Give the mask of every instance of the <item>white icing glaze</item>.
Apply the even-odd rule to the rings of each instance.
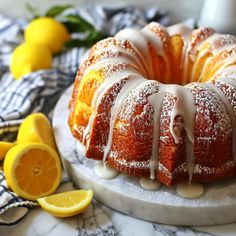
[[[147,41],[144,35],[140,30],[127,28],[126,29],[119,31],[115,36],[115,37],[129,40],[134,46],[137,50],[137,54],[139,54],[144,66],[145,66],[148,73],[147,76],[150,79],[154,79],[152,64],[151,58],[149,54],[148,42]]]
[[[205,56],[208,51],[209,50],[201,50],[200,52],[200,47],[202,47],[202,44],[208,40],[215,32],[212,28],[208,27],[204,28],[200,28],[194,31],[190,38],[191,38],[187,51],[188,52],[186,52],[189,57],[189,58],[193,63],[193,67],[191,72],[190,70],[190,74],[188,79],[188,83],[193,81],[195,80],[194,75],[196,71],[196,66],[203,56]]]
[[[161,183],[157,180],[152,180],[148,178],[140,178],[139,182],[141,186],[145,189],[154,191],[155,190],[159,189],[161,185]]]
[[[198,66],[199,61],[209,52],[214,56],[220,52],[221,51],[227,48],[232,44],[235,44],[236,42],[236,37],[231,35],[224,35],[216,33],[213,34],[213,35],[209,37],[201,43],[198,45],[197,49],[198,53],[200,50],[200,52],[195,63],[195,65],[192,72],[192,76],[195,72],[195,68],[197,64]],[[205,45],[209,45],[209,46],[202,49],[202,47],[203,43]],[[200,81],[200,77],[199,80],[197,81]],[[212,57],[208,58],[211,59],[211,58]],[[207,63],[204,64],[207,65]],[[204,72],[204,69],[203,70]]]
[[[188,47],[189,43],[189,38],[192,32],[192,29],[191,29],[185,25],[181,24],[177,24],[167,28],[168,32],[170,36],[176,35],[180,35],[181,36],[184,43],[182,50],[181,60],[180,67],[182,67],[183,71],[182,76],[182,83],[185,84],[188,82],[187,74],[187,70],[188,62],[189,58],[186,52],[187,52]]]
[[[179,195],[185,198],[197,198],[201,196],[203,194],[204,190],[203,185],[199,183],[193,183],[195,182],[190,183],[186,182],[181,182],[177,184],[176,190]]]
[[[227,35],[215,33],[216,34],[214,34],[208,38],[202,43],[206,44],[205,43],[210,45],[210,48],[206,48],[205,50],[209,50],[212,51],[212,54],[215,55],[219,53],[225,46],[227,47],[232,44],[235,44],[236,42],[236,37],[232,35]],[[197,48],[201,49],[199,48],[203,45],[202,44]]]
[[[204,65],[200,75],[198,79],[198,82],[201,82],[202,80],[203,75],[205,74],[206,68],[208,68],[208,64],[209,64],[212,58],[212,56],[214,56],[221,52],[223,50],[228,50],[235,47],[236,39],[236,37],[231,35],[223,35],[215,33],[216,34],[214,34],[208,38],[201,44],[199,44],[198,49],[199,51],[201,48],[203,43],[205,45],[209,44],[210,46],[207,47],[203,50],[201,50],[194,65],[192,72],[192,78],[195,73],[196,69],[196,67],[201,59],[208,53],[210,52],[212,55],[211,57],[210,55],[204,64]],[[220,69],[227,66],[228,65],[230,65],[231,61],[230,56],[227,60],[226,58],[226,64],[222,67]]]
[[[159,56],[161,56],[164,60],[166,64],[167,68],[168,71],[170,68],[169,62],[165,52],[163,42],[160,36],[159,38],[157,34],[156,34],[146,27],[144,28],[143,28],[141,32],[144,34],[148,42],[150,42],[150,43],[155,50],[155,53]]]
[[[82,143],[85,144],[85,141],[87,136],[90,132],[92,128],[92,126],[94,119],[95,115],[93,112],[91,116],[90,116],[88,124],[85,129],[83,133],[83,136]]]
[[[89,120],[88,124],[85,129],[83,133],[83,141],[81,142],[85,143],[85,140],[87,136],[90,132],[92,128],[93,123],[95,116],[95,112],[97,109],[103,96],[109,88],[119,81],[125,79],[132,74],[134,74],[134,71],[130,69],[127,68],[127,69],[115,72],[107,78],[108,77],[105,77],[105,81],[101,84],[94,94],[92,101],[92,107],[94,110],[94,111],[90,117]]]
[[[235,88],[236,88],[236,66],[234,65],[232,66],[231,66],[224,68],[224,69],[221,73],[217,75],[221,81],[226,83]]]
[[[148,99],[150,103],[153,107],[154,111],[154,116],[153,114],[154,120],[153,132],[152,143],[152,151],[150,161],[150,179],[155,179],[155,170],[157,169],[159,156],[159,142],[160,122],[160,118],[162,102],[164,97],[165,92],[160,92],[150,96]]]
[[[235,49],[234,53],[235,54],[225,59],[223,64],[220,68],[215,74],[219,71],[220,72],[225,68],[232,65],[235,65],[236,61],[236,57],[235,53],[236,55],[236,51]]]
[[[152,152],[150,160],[150,178],[153,179],[155,178],[155,170],[157,169],[159,156],[158,150],[159,150],[159,131],[160,123],[159,125],[162,102],[165,92],[171,93],[176,99],[174,106],[171,111],[170,131],[174,139],[175,143],[179,143],[180,132],[177,131],[174,127],[174,120],[176,116],[182,116],[184,123],[184,127],[186,131],[187,135],[186,146],[186,159],[187,167],[189,175],[189,180],[191,181],[193,173],[194,163],[194,153],[193,146],[195,137],[194,133],[195,127],[195,116],[196,110],[194,97],[189,88],[183,86],[177,85],[168,85],[160,84],[160,88],[159,92],[150,96],[149,99],[150,104],[153,106],[154,112],[154,123],[152,145]]]
[[[107,144],[104,150],[103,161],[105,164],[107,156],[108,155],[111,148],[112,143],[113,131],[113,130],[118,113],[119,115],[120,108],[121,108],[129,93],[136,87],[141,83],[146,81],[143,77],[133,74],[135,75],[131,75],[128,81],[126,82],[117,96],[115,100],[111,110],[111,114],[109,128],[109,132]]]
[[[155,33],[151,31],[147,28],[144,28],[142,31],[143,35],[144,34],[146,38],[152,45],[155,49],[156,54],[164,58],[166,62],[168,61],[164,50],[163,43],[160,37],[158,37]]]
[[[167,30],[170,36],[177,35],[179,35],[184,38],[188,37],[191,34],[192,30],[193,29],[191,29],[187,26],[183,24],[177,24],[167,27]]]
[[[122,48],[116,47],[118,46],[112,45],[114,46],[106,47],[105,49],[101,49],[95,52],[97,53],[94,54],[101,55],[101,53],[106,52],[109,56],[109,53],[116,56],[116,57],[120,58],[124,58],[123,61],[123,62],[128,64],[133,63],[136,65],[139,70],[139,73],[143,75],[144,77],[148,77],[148,76],[145,65],[144,65],[140,59],[141,55],[140,57],[137,57],[138,53],[131,52]],[[114,56],[112,58],[112,55],[109,59],[109,60],[114,61]],[[102,60],[104,60],[103,58]]]
[[[215,33],[214,29],[213,29],[210,27],[203,27],[205,28],[200,28],[193,31],[190,37],[190,42],[188,46],[187,53],[189,54],[189,58],[190,58],[192,62],[195,62],[197,56],[199,51],[199,48],[203,43],[204,42]],[[192,81],[191,79],[190,81]]]
[[[229,56],[229,57],[224,59],[224,63],[215,71],[212,77],[213,78],[218,74],[220,74],[223,70],[229,66],[231,66],[235,64],[236,62],[236,56],[234,51],[234,55]],[[209,59],[204,67],[202,75],[204,74],[206,67],[207,69],[207,65],[210,61],[210,57]],[[217,64],[216,62],[215,67]],[[222,63],[220,62],[219,62],[217,63]]]
[[[95,166],[94,168],[95,172],[100,178],[107,179],[111,179],[115,178],[118,174],[118,172],[107,165],[101,162],[98,162]]]
[[[171,112],[171,114],[170,131],[175,141],[175,143],[179,143],[179,133],[175,131],[174,126],[174,120],[176,116],[180,116],[183,118],[184,122],[184,127],[191,142],[194,143],[195,116],[196,110],[195,106],[195,102],[193,94],[192,95],[191,90],[186,87],[178,85],[163,85],[163,88],[160,90],[164,89],[167,92],[171,93],[176,99],[174,106]]]
[[[116,57],[112,58],[104,58],[99,61],[98,60],[95,64],[91,65],[87,68],[86,69],[84,73],[84,76],[86,76],[89,72],[93,70],[95,71],[99,71],[99,69],[104,68],[107,66],[111,65],[112,64],[126,64],[130,65],[130,64],[132,60],[129,58],[119,57]]]
[[[105,80],[99,87],[96,91],[93,97],[92,102],[92,106],[95,110],[97,108],[98,104],[99,104],[102,97],[106,91],[116,83],[124,79],[133,74],[139,75],[135,73],[134,70],[130,69],[125,69],[120,71],[116,71],[111,74],[113,75],[105,76]]]

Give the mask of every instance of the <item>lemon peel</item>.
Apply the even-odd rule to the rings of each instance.
[[[18,79],[25,75],[38,70],[45,69],[50,69],[52,66],[52,56],[50,51],[45,47],[41,45],[36,45],[28,43],[23,43],[14,49],[11,60],[10,69],[11,73],[12,73],[15,79]]]
[[[70,39],[70,35],[65,26],[61,23],[51,17],[40,17],[36,19],[32,21],[31,21],[25,30],[24,35],[26,42],[37,45],[43,45],[43,46],[48,48],[53,54],[58,53],[63,49],[64,43]]]
[[[58,155],[52,148],[47,145],[39,143],[28,143],[26,144],[19,144],[13,147],[8,151],[4,161],[3,168],[7,183],[10,188],[18,195],[26,199],[31,200],[35,200],[41,197],[47,196],[55,192],[60,183],[61,179],[61,164],[60,159]]]
[[[92,200],[93,195],[93,191],[89,190],[75,190],[73,191],[72,191],[56,194],[46,197],[37,199],[38,202],[43,209],[53,215],[59,217],[68,217],[76,215],[84,212],[88,207]]]
[[[35,113],[27,116],[24,120],[19,128],[18,134],[17,137],[17,143],[21,144],[28,143],[36,142],[39,143],[43,143],[50,146],[51,147],[56,151],[57,151],[57,149],[54,138],[53,130],[48,119],[47,118],[43,113]]]

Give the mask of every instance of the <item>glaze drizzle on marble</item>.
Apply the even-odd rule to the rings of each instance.
[[[161,183],[157,180],[153,180],[149,178],[140,178],[139,182],[142,188],[143,187],[145,189],[155,191],[153,190],[157,190],[161,187]]]
[[[203,194],[204,190],[203,185],[199,183],[193,183],[195,182],[190,183],[186,182],[181,182],[177,184],[176,190],[178,194],[182,197],[187,198],[197,198],[201,196]]]
[[[95,172],[100,178],[105,179],[111,179],[115,178],[118,174],[118,172],[112,168],[105,164],[101,162],[98,162],[95,166],[94,171],[95,169]]]

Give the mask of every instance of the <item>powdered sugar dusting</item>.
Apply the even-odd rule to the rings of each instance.
[[[213,92],[208,88],[203,85],[205,84],[196,83],[189,85],[195,97],[196,109],[197,109],[196,118],[196,127],[200,127],[195,131],[196,139],[209,143],[217,140],[220,138],[222,141],[227,140],[227,137],[230,137],[232,133],[232,129],[230,123],[230,119],[228,115],[224,105],[220,98]],[[201,123],[204,122],[204,129],[198,129],[202,126]],[[214,116],[214,122],[213,118]]]
[[[99,42],[92,48],[89,58],[81,68],[81,74],[86,75],[90,70],[101,71],[106,81],[101,85],[102,91],[98,96],[94,96],[93,107],[97,107],[106,95],[106,91],[113,91],[108,99],[108,106],[112,108],[107,119],[113,122],[108,125],[109,134],[105,145],[104,142],[100,149],[106,155],[120,166],[149,169],[153,177],[155,168],[164,173],[168,178],[172,179],[179,173],[186,174],[186,161],[170,171],[166,166],[161,158],[155,165],[151,163],[156,158],[146,158],[153,153],[157,156],[160,150],[171,147],[175,150],[171,155],[175,155],[183,146],[190,146],[186,140],[186,133],[192,144],[192,151],[187,153],[187,160],[191,159],[192,155],[193,176],[200,173],[216,175],[219,168],[227,172],[228,167],[232,170],[236,166],[226,164],[232,162],[232,139],[236,140],[233,134],[232,120],[234,116],[231,111],[229,116],[230,105],[236,111],[236,91],[235,83],[236,73],[226,71],[227,67],[235,63],[236,59],[236,37],[229,35],[223,35],[215,34],[213,29],[209,28],[198,29],[194,31],[181,25],[172,26],[166,29],[155,23],[151,23],[142,30],[140,34],[135,31],[136,38],[139,34],[146,43],[144,48],[138,43],[137,38],[133,40],[125,38],[125,30],[120,37],[106,39]],[[183,77],[183,81],[187,82],[189,73],[188,68],[190,58],[192,64],[199,62],[199,57],[207,55],[199,52],[203,45],[209,44],[204,50],[212,52],[212,57],[208,58],[203,65],[202,79],[209,73],[209,67],[216,68],[217,64],[222,63],[221,67],[217,69],[210,85],[195,83],[188,84],[185,88],[178,85],[163,85],[157,81],[149,80],[145,77],[152,75],[155,68],[149,68],[155,66],[148,60],[143,60],[142,55],[150,54],[147,47],[150,42],[155,51],[154,55],[161,57],[167,66],[168,74],[170,71],[170,35],[181,35],[184,44],[181,55],[183,68],[181,72]],[[113,131],[115,135],[115,140],[122,139],[122,136],[130,135],[131,140],[139,140],[141,146],[145,143],[147,151],[143,155],[136,149],[135,154],[140,161],[136,161],[136,157],[126,159],[127,152],[123,152],[120,148],[113,146]],[[155,151],[151,133],[156,127],[157,123],[155,111],[155,102],[150,102],[149,98],[155,96],[158,101],[157,95],[163,90],[163,100],[157,102],[160,109],[158,116],[158,122],[160,119],[160,135],[158,134],[154,143],[158,142],[157,146],[159,150]],[[115,82],[119,80],[119,77],[125,80],[132,76],[135,88],[125,91],[121,88],[112,90],[113,86],[118,86]],[[220,167],[213,166],[217,155],[222,152],[219,144],[223,145],[226,157]],[[134,81],[138,73],[144,82]],[[95,126],[91,125],[90,132],[99,127],[99,123]],[[186,107],[185,102],[191,100],[191,104]],[[90,142],[86,142],[89,149]],[[189,118],[194,113],[193,119]],[[188,91],[191,96],[187,96]],[[184,156],[186,151],[182,151]],[[179,105],[180,109],[175,108]],[[216,59],[220,58],[220,62]]]
[[[203,42],[214,33],[214,30],[212,28],[208,28],[208,27],[206,28],[201,28],[193,31],[190,38],[190,42],[188,46],[187,53],[190,58],[193,62],[195,61],[197,52],[198,46],[202,44],[202,42]]]

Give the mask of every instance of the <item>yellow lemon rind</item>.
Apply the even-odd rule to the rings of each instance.
[[[7,153],[12,147],[16,145],[16,143],[7,142],[3,141],[0,141],[0,161],[4,159]]]
[[[29,143],[25,144],[19,144],[10,149],[7,154],[4,161],[3,168],[4,172],[7,182],[8,186],[19,196],[29,200],[35,200],[38,198],[42,197],[47,196],[55,192],[59,185],[60,184],[62,172],[60,159],[58,155],[52,148],[47,145],[40,143]],[[17,179],[15,175],[15,171],[16,167],[19,163],[20,159],[24,153],[25,153],[32,149],[33,148],[38,149],[42,149],[49,152],[53,157],[57,157],[55,158],[56,166],[58,171],[58,175],[52,186],[48,192],[45,192],[37,196],[31,195],[24,191],[18,186]]]
[[[77,191],[86,191],[86,198],[84,198],[81,202],[77,203],[73,206],[69,207],[60,207],[50,204],[46,201],[47,197],[37,199],[37,201],[42,208],[49,213],[55,216],[60,217],[69,217],[77,215],[84,212],[87,209],[91,202],[93,197],[93,191],[91,190],[74,190]],[[61,194],[63,194],[62,192]],[[49,197],[51,197],[50,195]]]
[[[18,134],[17,137],[17,143],[21,144],[22,143],[43,143],[50,146],[52,148],[57,152],[57,149],[56,144],[54,139],[53,130],[47,117],[42,113],[33,113],[26,117],[19,128]],[[39,122],[44,124],[45,131],[48,132],[50,139],[44,140],[40,135],[41,130],[37,127],[37,123],[39,123]]]

